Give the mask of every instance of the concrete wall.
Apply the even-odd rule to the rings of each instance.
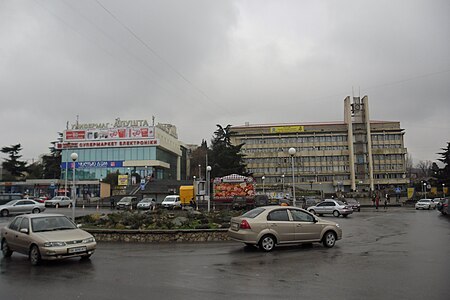
[[[145,243],[150,242],[211,242],[228,241],[227,229],[207,229],[201,230],[197,229],[195,230],[191,229],[185,230],[122,230],[100,229],[83,229],[94,235],[97,241],[108,242],[141,242]]]

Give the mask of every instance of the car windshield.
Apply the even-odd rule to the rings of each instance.
[[[353,199],[346,199],[345,201],[348,203],[356,203],[357,201]]]
[[[152,199],[145,199],[141,200],[141,203],[147,203],[152,202]]]
[[[430,200],[421,200],[418,202],[430,202]]]
[[[167,198],[169,199],[165,199],[164,202],[175,202],[175,198]]]
[[[33,232],[55,231],[58,230],[76,229],[77,227],[72,221],[65,216],[51,216],[47,217],[42,217],[32,218],[31,221],[32,228]]]
[[[341,201],[335,201],[340,205],[344,205],[346,204]]]
[[[263,208],[256,208],[254,209],[253,209],[243,214],[242,217],[250,218],[254,218],[256,217],[264,211],[266,210]]]

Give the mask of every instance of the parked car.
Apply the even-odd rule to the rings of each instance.
[[[137,209],[142,210],[151,210],[155,208],[156,206],[156,200],[152,198],[143,198],[137,205]]]
[[[361,206],[359,202],[355,199],[351,198],[346,198],[342,201],[346,204],[352,207],[353,211],[357,211],[360,212]]]
[[[134,208],[137,208],[137,204],[138,202],[137,197],[127,196],[122,198],[118,201],[116,205],[116,209],[120,210],[121,209],[130,210]]]
[[[30,199],[22,199],[20,200],[14,200],[7,203],[3,205],[0,205],[0,214],[2,217],[6,217],[10,215],[22,214],[27,213],[39,213],[45,211],[45,207],[44,204],[42,204]]]
[[[48,207],[54,207],[59,206],[57,207],[69,206],[72,202],[72,200],[67,196],[56,196],[49,200],[46,200],[45,202],[45,206]]]
[[[344,217],[346,217],[354,212],[350,205],[348,205],[341,201],[339,200],[327,199],[314,206],[308,207],[307,210],[312,213],[321,216],[325,214],[333,214],[333,216],[338,217],[341,215]]]
[[[321,242],[326,247],[330,248],[334,246],[336,241],[342,238],[342,231],[337,223],[321,219],[303,209],[290,206],[270,206],[258,207],[251,210],[238,217],[232,217],[228,235],[231,239],[250,245],[258,245],[261,250],[268,251],[273,250],[276,245],[282,245],[304,243]]]
[[[445,198],[434,198],[433,200],[432,198],[432,202],[436,205],[435,206],[434,208],[438,208],[438,207],[443,200],[444,202]]]
[[[28,256],[32,265],[37,265],[43,260],[56,260],[74,257],[89,258],[94,252],[96,248],[96,242],[93,236],[87,232],[77,227],[68,217],[58,214],[30,214],[15,217],[8,226],[1,228],[1,247],[4,258],[11,257],[14,251]]]
[[[34,200],[40,203],[44,203],[47,199],[48,201],[48,197],[44,196],[40,196],[42,197],[37,197],[32,200]]]
[[[442,198],[442,199],[438,205],[437,204],[437,209],[444,215],[446,215],[450,213],[449,204],[449,199],[447,198]]]
[[[13,200],[18,200],[23,198],[22,194],[18,193],[2,193],[4,194],[0,194],[0,205],[6,204],[7,203]]]
[[[427,209],[429,210],[433,208],[433,206],[436,207],[436,204],[430,199],[420,199],[420,200],[416,202],[415,207],[416,210],[421,209]]]
[[[172,209],[181,208],[181,203],[179,195],[168,195],[170,196],[166,196],[164,200],[163,200],[161,204],[163,208],[168,208]]]

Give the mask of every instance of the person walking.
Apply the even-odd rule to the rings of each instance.
[[[379,196],[377,193],[375,200],[376,211],[377,209],[378,211],[379,204],[380,198],[379,200]]]

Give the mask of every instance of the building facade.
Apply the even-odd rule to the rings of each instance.
[[[329,193],[342,192],[367,192],[391,188],[397,191],[406,189],[409,180],[407,176],[405,163],[407,151],[404,145],[404,130],[397,121],[370,121],[368,96],[362,98],[353,96],[353,102],[349,96],[344,101],[344,122],[334,122],[281,124],[268,124],[232,126],[231,130],[234,134],[231,139],[233,144],[245,144],[242,148],[248,172],[252,173],[259,184],[264,186],[267,190],[288,192],[294,181],[296,189],[313,190]],[[295,154],[291,156],[288,152],[290,148],[295,148]]]
[[[78,122],[63,132],[62,140],[56,144],[57,149],[62,150],[61,178],[71,179],[73,162],[71,158],[71,153],[75,153],[79,156],[75,162],[77,180],[101,180],[109,173],[132,174],[139,174],[141,178],[166,179],[184,179],[186,175],[186,150],[178,139],[176,127],[170,124],[163,124],[151,125],[145,120],[122,120],[118,118],[112,123],[99,123],[79,124]]]

